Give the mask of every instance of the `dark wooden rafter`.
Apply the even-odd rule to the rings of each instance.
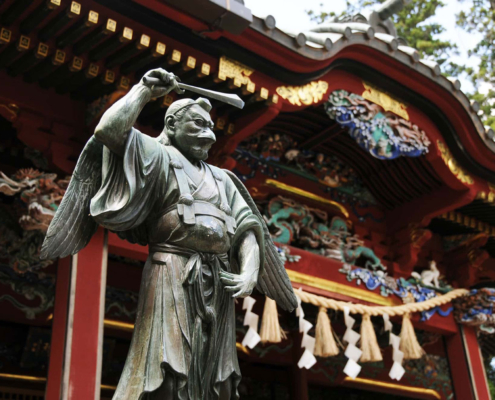
[[[355,169],[371,192],[385,208],[391,209],[433,191],[441,186],[441,180],[429,165],[424,156],[417,158],[401,158],[393,160],[379,160],[374,158],[361,149],[351,137],[345,133],[346,129],[329,119],[321,106],[314,108],[309,108],[297,113],[282,113],[262,130],[272,133],[288,134],[298,141],[298,148],[317,150],[327,154],[334,154]]]
[[[280,129],[284,129],[289,132],[293,131],[297,131],[302,137],[306,137],[311,136],[315,133],[315,130],[301,126],[295,126],[295,125],[285,121],[277,121],[273,123],[270,128],[274,130]]]
[[[335,123],[335,124],[328,126],[322,130],[317,134],[309,138],[300,144],[301,148],[311,150],[318,146],[322,145],[331,140],[338,135],[339,135],[346,130],[339,125]]]
[[[164,68],[180,76],[183,82],[239,94],[246,101],[246,110],[236,113],[219,103],[212,102],[218,116],[222,116],[226,128],[232,133],[235,129],[235,121],[246,115],[268,106],[267,102],[272,96],[261,95],[261,87],[249,89],[229,78],[218,76],[217,65],[209,55],[202,58],[185,52],[182,45],[177,46],[160,32],[150,30],[148,26],[138,24],[132,19],[127,19],[95,2],[73,1],[67,3],[56,0],[38,0],[27,2],[20,0],[8,0],[0,4],[0,26],[2,33],[0,40],[0,68],[8,68],[9,73],[14,76],[22,75],[29,83],[38,83],[44,88],[55,87],[58,93],[69,94],[75,99],[90,102],[117,89],[127,90],[150,68]],[[153,125],[164,117],[150,114],[148,122],[145,117],[142,122]],[[37,50],[40,46],[48,50],[42,54]]]
[[[316,122],[317,122],[325,127],[328,123],[328,116],[324,111],[322,107],[318,107],[314,108],[313,107],[309,107],[297,112],[299,115],[307,119],[311,119]]]
[[[309,129],[314,132],[317,132],[324,127],[328,125],[328,120],[326,125],[316,122],[311,118],[303,117],[298,114],[300,113],[284,113],[280,116],[282,117],[285,123],[289,123],[297,127],[304,127],[305,129]]]
[[[395,185],[389,175],[388,166],[381,166],[377,161],[363,150],[357,146],[353,139],[345,135],[342,135],[330,145],[338,152],[341,157],[345,155],[350,165],[356,170],[358,166],[361,171],[359,175],[373,195],[387,208],[392,208],[395,204],[409,200],[409,196],[405,195],[403,191]]]
[[[391,178],[400,182],[400,186],[404,192],[409,192],[412,198],[421,196],[424,191],[422,188],[423,184],[420,177],[417,177],[415,172],[409,168],[407,160],[398,159],[391,162],[385,161],[388,165],[387,172],[390,177]]]
[[[297,139],[301,148],[314,148],[323,144],[324,152],[328,154],[334,154],[354,168],[380,203],[387,208],[393,208],[428,193],[441,186],[441,181],[428,164],[424,157],[414,158],[402,158],[395,160],[379,160],[372,157],[356,145],[355,141],[345,134],[339,135],[344,129],[334,123],[320,110],[311,112],[305,110],[303,119],[298,112],[298,118],[291,118],[292,123],[288,121],[285,112],[263,129],[273,134],[278,133],[289,134]],[[309,128],[303,121],[319,114],[327,117],[326,125],[320,125],[320,131],[313,129],[318,125],[313,122]]]
[[[313,123],[309,126],[304,122],[318,113],[305,111],[304,119],[298,114],[298,118],[291,117],[289,122],[286,112],[282,114],[263,129],[273,134],[278,133],[286,133],[296,138],[301,148],[315,147],[325,143],[325,153],[337,155],[345,162],[352,166],[365,182],[377,199],[387,208],[392,208],[398,204],[402,204],[431,190],[431,186],[422,180],[418,173],[419,169],[413,168],[419,161],[405,160],[382,161],[374,159],[358,147],[352,139],[345,135],[337,136],[343,129],[326,117],[326,126]]]

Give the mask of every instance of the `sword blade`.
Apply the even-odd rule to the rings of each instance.
[[[178,83],[179,88],[193,92],[225,103],[236,107],[242,109],[245,103],[240,97],[234,94],[223,93],[194,86],[189,85],[179,82]]]

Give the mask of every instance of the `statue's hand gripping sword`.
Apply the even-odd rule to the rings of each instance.
[[[210,98],[216,100],[226,103],[241,109],[243,108],[245,103],[238,95],[232,94],[224,93],[188,85],[177,81],[177,86],[181,89],[190,91]],[[152,77],[143,77],[143,82],[152,85],[159,86],[163,86],[164,83],[161,79]]]

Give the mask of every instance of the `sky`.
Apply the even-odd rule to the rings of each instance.
[[[345,10],[345,0],[245,0],[246,6],[251,9],[254,15],[259,16],[273,15],[276,19],[277,25],[282,30],[287,29],[305,31],[316,25],[316,23],[311,21],[305,10],[319,11],[317,10],[333,11],[337,14]],[[462,2],[458,0],[444,0],[445,6],[441,10],[441,12],[430,20],[440,23],[446,28],[446,32],[442,35],[444,39],[449,39],[457,44],[460,55],[453,57],[453,61],[470,65],[476,65],[477,61],[474,57],[469,58],[467,53],[469,49],[473,48],[479,39],[478,35],[468,33],[460,28],[456,27],[455,20],[455,16],[460,10],[469,8],[470,2],[466,1]],[[475,89],[467,79],[460,77],[462,91],[471,92]],[[323,7],[319,6],[323,3]]]

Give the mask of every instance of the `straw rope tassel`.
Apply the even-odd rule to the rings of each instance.
[[[377,362],[383,360],[381,352],[377,340],[371,320],[370,315],[365,313],[363,316],[361,326],[361,345],[362,355],[360,359],[361,362]]]
[[[408,360],[409,359],[413,360],[421,358],[423,356],[424,352],[418,341],[410,317],[411,319],[409,312],[403,316],[403,320],[400,338],[400,349],[404,354],[404,359]]]
[[[331,326],[330,320],[327,313],[327,309],[323,307],[320,307],[319,310],[316,327],[315,343],[314,356],[327,357],[335,356],[339,354],[339,350],[335,341]]]
[[[283,340],[281,339],[286,337],[285,333],[282,330],[279,323],[277,308],[275,301],[267,297],[266,298],[264,308],[260,333],[261,341],[263,343],[269,342],[270,343],[279,343]]]

